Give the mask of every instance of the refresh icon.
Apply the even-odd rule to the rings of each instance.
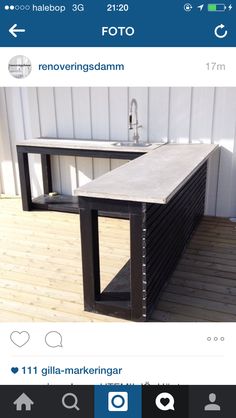
[[[228,32],[225,28],[225,25],[223,24],[219,24],[221,25],[216,26],[214,32],[214,33],[216,37],[221,39],[225,38],[228,34]]]

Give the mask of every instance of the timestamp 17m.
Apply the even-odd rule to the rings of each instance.
[[[210,71],[225,71],[226,69],[226,65],[222,63],[213,62],[209,62],[207,63],[206,64],[207,70]]]

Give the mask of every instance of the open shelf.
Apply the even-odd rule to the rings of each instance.
[[[33,209],[42,210],[47,210],[64,212],[79,213],[79,209],[78,198],[77,196],[61,195],[59,195],[51,197],[48,195],[42,195],[32,200]]]
[[[59,195],[51,197],[46,194],[37,197],[37,198],[32,199],[32,210],[42,210],[57,211],[62,212],[79,214],[80,211],[79,206],[79,199],[77,196],[65,195]],[[128,219],[128,215],[123,213],[117,212],[110,212],[100,211],[98,216],[124,219]]]

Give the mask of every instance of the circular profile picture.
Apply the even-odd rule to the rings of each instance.
[[[18,55],[16,56],[15,56],[9,61],[8,68],[10,74],[15,78],[21,79],[25,78],[30,74],[32,69],[32,65],[30,59],[22,55]]]

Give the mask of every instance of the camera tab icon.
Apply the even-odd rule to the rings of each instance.
[[[125,385],[118,384],[114,385],[100,385],[95,386],[94,391],[94,418],[111,418],[115,417],[122,418],[142,418],[142,389],[141,385]]]
[[[109,392],[108,395],[108,411],[111,412],[127,412],[128,410],[128,392]]]

